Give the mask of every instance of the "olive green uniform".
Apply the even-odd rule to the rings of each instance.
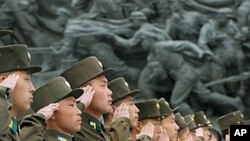
[[[101,122],[97,119],[86,113],[83,113],[82,116],[83,121],[81,127],[81,131],[76,133],[75,138],[76,136],[76,141],[90,140],[107,141],[127,141],[129,137],[129,133],[130,121],[128,118],[119,118],[112,123],[109,129],[105,129]]]
[[[73,141],[73,136],[68,135],[60,132],[48,129],[46,129],[46,122],[45,117],[41,114],[36,113],[36,114],[26,116],[23,120],[20,125],[20,137],[22,141]]]
[[[8,95],[8,91],[7,88],[3,87],[0,87],[0,140],[3,141],[20,141],[18,134],[18,127],[16,119],[12,117],[9,111],[11,104],[9,99],[7,95]]]

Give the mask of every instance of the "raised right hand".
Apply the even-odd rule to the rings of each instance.
[[[5,87],[10,88],[11,91],[13,91],[13,89],[14,89],[19,78],[19,75],[14,74],[10,74],[8,77],[1,82],[0,81],[0,86],[1,86]]]
[[[53,103],[39,110],[37,113],[40,113],[44,115],[46,120],[47,120],[51,118],[55,111],[59,110],[59,103]]]

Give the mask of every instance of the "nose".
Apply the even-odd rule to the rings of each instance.
[[[31,93],[34,93],[35,89],[35,88],[32,82],[30,82],[30,86],[29,89]]]
[[[179,130],[179,126],[175,123],[176,130],[178,131]]]
[[[139,113],[140,111],[136,105],[135,106],[136,112]]]
[[[111,96],[112,96],[113,93],[112,92],[109,88],[107,88],[108,90],[108,95]]]

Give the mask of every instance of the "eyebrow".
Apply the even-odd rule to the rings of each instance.
[[[101,80],[102,83],[108,83],[108,81],[106,80]]]

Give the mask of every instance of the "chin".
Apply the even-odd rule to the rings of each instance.
[[[79,127],[77,127],[73,129],[72,128],[72,133],[75,133],[80,131],[81,129],[80,125]]]

